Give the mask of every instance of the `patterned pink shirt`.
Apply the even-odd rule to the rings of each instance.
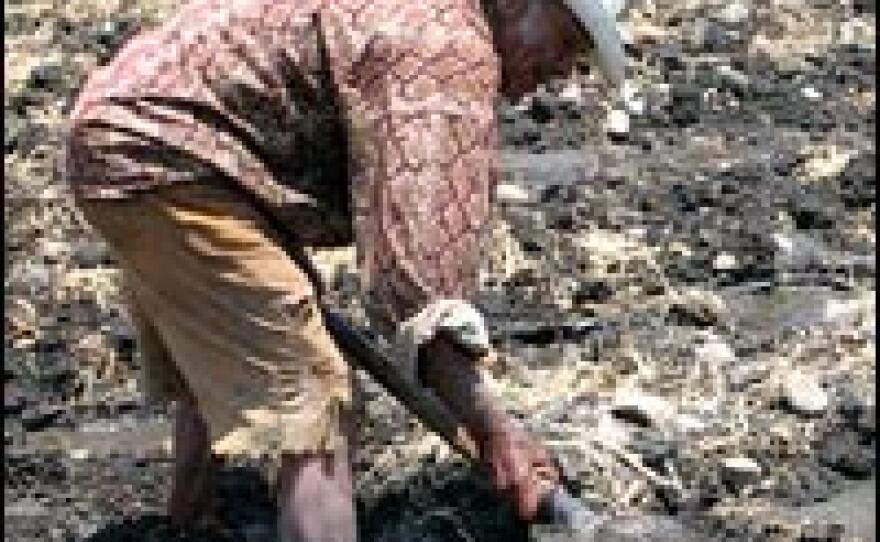
[[[436,298],[471,298],[476,285],[482,235],[487,225],[496,164],[497,133],[494,112],[499,83],[499,67],[488,26],[478,0],[445,0],[417,2],[410,0],[192,0],[162,26],[133,38],[110,64],[93,74],[82,91],[70,119],[68,177],[79,198],[125,197],[132,192],[178,182],[226,179],[260,204],[280,224],[295,231],[304,207],[325,215],[328,230],[335,216],[348,217],[357,244],[360,269],[373,306],[389,325],[399,322]]]

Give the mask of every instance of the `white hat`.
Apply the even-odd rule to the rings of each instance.
[[[618,86],[625,80],[625,56],[622,37],[616,22],[616,16],[622,7],[623,2],[618,0],[563,0],[565,4],[572,12],[592,37],[595,47],[596,56],[600,69],[611,84]]]

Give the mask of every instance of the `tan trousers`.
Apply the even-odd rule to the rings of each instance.
[[[231,190],[199,183],[181,183],[121,200],[80,201],[84,215],[119,255],[132,315],[139,331],[144,359],[145,393],[154,400],[168,400],[189,392],[196,400],[209,428],[213,452],[220,454],[271,455],[308,451],[332,451],[338,444],[340,410],[349,408],[351,396],[349,367],[321,323],[315,297],[315,286],[284,249],[261,215]]]

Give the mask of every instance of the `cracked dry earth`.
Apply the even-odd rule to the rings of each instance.
[[[634,46],[637,89],[625,102],[609,98],[594,77],[581,72],[498,109],[504,140],[505,176],[498,192],[498,215],[480,299],[506,363],[494,380],[495,392],[556,452],[585,503],[627,518],[672,518],[694,540],[742,541],[875,540],[875,238],[874,219],[875,9],[873,3],[775,0],[683,1],[639,0],[623,16]],[[57,173],[59,124],[90,67],[107,60],[129,34],[166,16],[175,3],[155,0],[6,2],[5,157],[6,294],[5,301],[5,539],[58,541],[273,540],[272,508],[263,464],[229,464],[220,480],[228,532],[174,532],[162,514],[170,472],[168,411],[144,408],[136,387],[140,358],[130,323],[119,303],[115,262],[77,214]],[[363,541],[560,541],[560,534],[517,523],[508,507],[493,500],[484,480],[361,374],[362,447],[355,464]],[[357,318],[351,250],[315,253],[336,302]]]

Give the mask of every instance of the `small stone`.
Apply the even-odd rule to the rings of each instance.
[[[583,91],[580,85],[574,83],[570,83],[559,93],[559,97],[563,100],[570,102],[578,106],[583,105],[584,99]]]
[[[119,431],[119,424],[114,422],[105,420],[97,420],[95,421],[88,422],[81,424],[80,429],[81,432],[90,433],[115,433]]]
[[[762,382],[767,376],[770,371],[766,364],[753,360],[737,364],[734,364],[725,368],[725,376],[729,390],[735,392],[742,392],[751,386]]]
[[[12,517],[48,517],[50,513],[46,506],[32,498],[25,498],[11,503],[7,503],[4,508],[4,515]]]
[[[813,375],[799,372],[793,372],[782,379],[780,385],[781,400],[784,406],[796,414],[807,416],[819,416],[826,412],[829,405],[829,399],[827,394]]]
[[[19,387],[13,385],[5,388],[4,399],[4,412],[8,415],[13,415],[22,411],[27,404],[27,400],[26,396]]]
[[[87,540],[94,535],[100,530],[100,526],[96,524],[81,523],[77,526],[78,534],[82,540]]]
[[[615,135],[626,135],[629,131],[629,116],[626,111],[618,109],[612,109],[607,117],[605,129],[607,133]]]
[[[736,268],[737,262],[735,256],[729,253],[722,252],[717,255],[713,262],[713,267],[718,270],[728,270]]]
[[[58,259],[66,257],[71,251],[69,243],[60,241],[44,240],[41,245],[42,256],[53,259]]]
[[[730,346],[719,338],[713,336],[703,344],[700,345],[695,348],[695,355],[698,361],[715,365],[721,365],[731,363],[737,360],[734,352]]]
[[[68,454],[71,459],[78,460],[82,460],[87,459],[90,455],[90,450],[83,448],[73,448],[68,451]]]
[[[863,397],[850,390],[843,389],[837,395],[837,408],[847,427],[855,431],[864,438],[869,439],[874,437],[876,433],[876,403],[872,397]]]
[[[723,480],[729,483],[735,487],[739,488],[759,482],[762,471],[761,467],[757,462],[750,458],[746,457],[732,457],[721,460],[721,472]]]
[[[665,425],[674,415],[674,408],[663,398],[649,395],[637,390],[627,389],[618,392],[611,410],[612,415],[619,419],[644,427]]]
[[[39,91],[47,91],[58,90],[63,85],[64,77],[64,69],[62,65],[55,61],[47,60],[33,67],[28,78],[27,85],[29,89]]]
[[[589,538],[606,542],[635,542],[669,540],[674,540],[680,542],[695,542],[706,539],[697,532],[672,518],[655,514],[636,514],[630,513],[615,516],[601,523]],[[566,533],[566,535],[558,537],[548,536],[536,540],[581,540],[585,537]]]
[[[616,17],[623,9],[628,3],[624,0],[601,0],[601,4],[603,5],[605,9],[612,17]]]
[[[761,468],[759,464],[751,458],[745,457],[730,457],[722,460],[722,466],[724,469],[739,473],[747,473],[757,476],[761,474]]]
[[[531,200],[529,193],[521,187],[514,184],[506,183],[499,183],[496,187],[496,197],[499,201],[515,203],[525,203]]]
[[[117,19],[106,21],[93,30],[92,38],[101,46],[109,51],[113,49],[127,36],[137,27],[136,21],[128,18]]]
[[[623,83],[621,91],[621,97],[628,113],[635,115],[639,115],[644,113],[646,105],[643,94],[635,84],[632,81],[628,80]]]
[[[603,442],[619,446],[627,444],[631,438],[629,428],[617,420],[605,410],[597,419],[594,429],[594,435]]]
[[[775,244],[777,249],[781,252],[787,255],[792,254],[794,247],[794,241],[791,236],[781,233],[777,232],[772,234],[772,238]]]
[[[718,13],[718,19],[726,23],[733,24],[745,21],[749,16],[749,10],[747,6],[741,3],[734,2],[729,4]]]
[[[612,135],[626,135],[629,131],[629,114],[622,109],[612,109],[608,114],[608,118],[605,119],[605,131]]]
[[[39,431],[44,429],[51,425],[56,418],[61,414],[62,409],[50,405],[42,404],[34,407],[24,409],[21,415],[21,419],[22,427],[27,431]]]
[[[860,446],[853,432],[842,432],[829,435],[824,439],[822,447],[819,452],[819,462],[833,470],[840,473],[849,478],[858,479],[868,478],[874,472],[875,456],[870,447]]]
[[[717,73],[722,76],[724,80],[736,87],[743,89],[748,88],[750,84],[750,80],[748,76],[740,71],[736,70],[732,67],[728,65],[721,65],[716,68]]]
[[[830,299],[825,302],[824,306],[823,323],[830,324],[839,329],[857,329],[861,321],[867,320],[866,316],[873,312],[873,301],[869,305],[864,303],[859,300],[844,300]]]
[[[802,96],[810,100],[818,100],[822,98],[823,94],[813,87],[809,86],[801,89]]]
[[[703,432],[707,429],[707,425],[703,420],[696,416],[687,414],[676,417],[674,423],[677,430],[686,434],[698,434]]]

